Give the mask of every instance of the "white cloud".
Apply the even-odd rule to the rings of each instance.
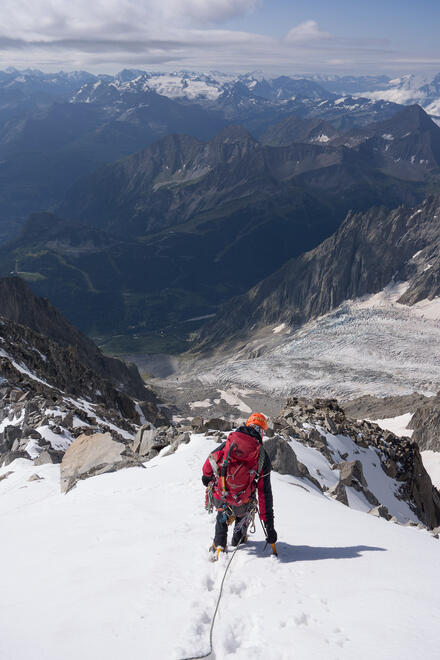
[[[88,68],[94,71],[114,71],[123,66],[158,69],[223,69],[233,71],[261,69],[267,72],[300,73],[318,71],[372,71],[381,69],[400,70],[406,54],[392,51],[389,44],[373,39],[341,39],[322,30],[315,20],[309,20],[292,28],[284,38],[220,28],[222,22],[258,9],[263,3],[268,10],[271,0],[210,0],[92,0],[0,0],[0,69],[9,66],[54,69]]]
[[[165,17],[172,20],[177,17],[191,20],[198,23],[215,23],[233,18],[253,10],[262,4],[262,0],[167,0],[163,2],[159,0],[152,3],[162,12]]]
[[[331,38],[331,34],[320,30],[319,26],[315,20],[308,20],[291,29],[286,36],[286,40],[289,42],[298,42],[296,43],[322,40]]]
[[[41,39],[45,40],[71,37],[84,38],[93,33],[108,37],[119,36],[133,32],[141,34],[150,33],[154,30],[166,31],[171,27],[190,24],[195,25],[209,23],[214,24],[251,11],[260,5],[262,0],[92,0],[69,0],[37,0],[2,0],[0,7],[0,31],[9,36],[29,40]]]

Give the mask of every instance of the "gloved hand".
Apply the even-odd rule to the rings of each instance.
[[[213,476],[209,477],[204,475],[202,477],[202,481],[204,486],[207,487],[212,480],[213,480]]]
[[[274,526],[273,522],[266,522],[266,530],[267,534],[266,539],[267,543],[270,544],[276,543],[278,536],[277,538],[277,533],[274,527]]]

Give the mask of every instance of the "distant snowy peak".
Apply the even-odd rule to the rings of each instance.
[[[229,89],[238,83],[242,85],[254,96],[263,99],[280,102],[304,98],[319,100],[351,97],[365,97],[372,100],[381,100],[402,104],[420,103],[431,114],[440,114],[440,73],[432,78],[409,74],[393,78],[385,75],[375,76],[348,76],[309,74],[295,74],[272,77],[266,76],[261,72],[252,72],[240,74],[233,74],[216,71],[208,72],[181,71],[165,72],[149,72],[138,69],[124,69],[114,76],[105,74],[97,75],[82,71],[47,73],[36,70],[27,69],[21,71],[11,67],[0,72],[0,87],[19,88],[25,92],[39,88],[66,91],[71,90],[74,100],[81,100],[85,93],[81,88],[85,85],[92,84],[96,82],[113,83],[122,90],[139,90],[141,85],[146,85],[159,94],[174,99],[204,102],[214,102]]]
[[[387,86],[382,86],[378,89],[373,86],[368,90],[363,90],[362,95],[372,99],[378,100],[380,99],[406,105],[419,104],[431,115],[440,115],[440,74],[437,74],[432,80],[411,74],[388,80]]]

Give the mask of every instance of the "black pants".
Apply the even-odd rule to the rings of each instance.
[[[226,521],[224,519],[224,511],[218,511],[216,519],[214,542],[217,547],[219,546],[226,547],[227,541],[228,526]],[[247,527],[243,525],[240,529],[236,529],[247,513],[247,505],[238,507],[231,507],[235,520],[233,539],[239,542],[241,538],[245,536],[247,531]]]

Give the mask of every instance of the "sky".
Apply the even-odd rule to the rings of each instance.
[[[268,73],[350,73],[357,74],[422,72],[428,73],[440,71],[440,49],[438,35],[440,28],[440,0],[297,0],[92,0],[0,0],[0,67],[37,68],[48,71],[81,69],[112,73],[127,67],[169,71],[177,69],[239,71],[259,70]]]

